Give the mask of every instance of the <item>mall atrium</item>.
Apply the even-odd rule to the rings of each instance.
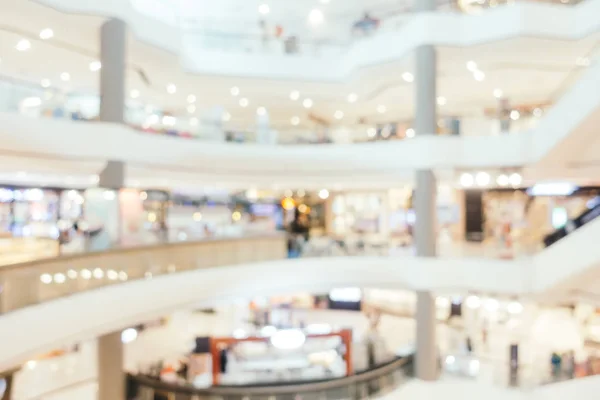
[[[394,399],[596,399],[600,384],[600,164],[600,0],[2,0],[0,18],[0,400],[332,400],[380,398]]]

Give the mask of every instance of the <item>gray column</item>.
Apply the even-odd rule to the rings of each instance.
[[[126,72],[125,68],[127,31],[125,22],[118,19],[111,19],[102,25],[101,29],[100,62],[101,60],[100,81],[100,120],[105,122],[124,123],[125,98],[125,78]]]
[[[432,135],[437,133],[437,103],[436,84],[437,72],[436,51],[434,47],[430,45],[417,47],[415,54],[415,130],[417,136]],[[414,234],[416,253],[417,257],[436,257],[436,182],[434,172],[430,170],[419,170],[416,174],[416,186],[414,204],[416,219]],[[417,292],[416,321],[416,378],[429,381],[436,379],[438,370],[436,336],[435,297],[431,292]],[[415,11],[435,11],[435,0],[415,0]]]
[[[119,123],[124,123],[125,102],[126,52],[127,28],[125,21],[117,19],[111,19],[101,26],[101,47],[100,60],[102,66],[100,72],[100,120],[104,122]],[[125,185],[125,167],[122,161],[109,161],[99,176],[99,187],[118,189]],[[115,146],[120,145],[115,142]]]
[[[126,394],[126,386],[124,368],[124,363],[123,346],[120,332],[115,332],[99,337],[97,346],[98,356],[98,400],[125,400]]]

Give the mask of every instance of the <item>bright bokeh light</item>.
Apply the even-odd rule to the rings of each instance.
[[[121,342],[125,344],[130,343],[136,340],[138,336],[138,332],[136,329],[132,328],[128,328],[128,329],[123,330],[121,334]]]
[[[304,344],[306,340],[306,336],[302,331],[295,329],[287,329],[285,330],[280,330],[276,332],[272,335],[270,340],[272,345],[276,348],[282,350],[292,350],[300,348]]]

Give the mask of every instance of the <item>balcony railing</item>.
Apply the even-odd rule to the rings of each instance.
[[[338,399],[365,399],[383,395],[392,391],[408,381],[412,375],[413,357],[409,356],[368,371],[343,378],[294,384],[240,387],[218,387],[202,390],[187,386],[176,385],[167,383],[151,378],[139,375],[129,377],[129,398],[143,400],[167,399],[194,400],[251,400],[268,399],[272,400],[289,399],[321,400]]]
[[[231,238],[222,238],[199,241],[162,244],[151,246],[143,246],[57,257],[8,266],[0,268],[0,313],[5,313],[85,291],[138,279],[151,279],[155,276],[183,271],[283,259],[287,256],[285,236],[277,234]]]

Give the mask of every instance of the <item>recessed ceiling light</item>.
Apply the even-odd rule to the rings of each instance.
[[[413,138],[415,135],[415,130],[412,128],[408,128],[410,129],[407,129],[405,133],[407,138]]]
[[[192,104],[191,104],[187,106],[187,109],[188,113],[192,114],[196,112],[196,106]]]
[[[522,177],[521,175],[517,173],[514,173],[509,176],[509,183],[513,186],[519,186],[522,182]]]
[[[509,183],[509,178],[506,174],[502,174],[497,177],[496,181],[499,186],[507,186]]]
[[[290,94],[290,99],[294,101],[296,101],[298,100],[300,96],[300,92],[296,90],[293,90]]]
[[[493,91],[493,93],[494,97],[498,98],[498,99],[503,97],[503,91],[500,89],[498,88]]]
[[[233,97],[234,96],[238,96],[240,93],[240,89],[236,86],[235,86],[230,89],[230,92]]]
[[[95,72],[99,71],[100,70],[102,66],[100,61],[94,61],[90,63],[89,66],[90,71]]]
[[[191,94],[189,95],[188,95],[187,99],[188,103],[195,103],[197,99],[195,95]]]
[[[477,64],[473,61],[468,61],[466,65],[467,70],[474,72],[478,70],[478,68]]]
[[[223,122],[227,122],[231,120],[231,115],[230,113],[225,111],[222,115],[222,120]]]
[[[303,104],[304,107],[308,109],[312,108],[314,104],[313,100],[308,98],[306,99],[304,99]]]
[[[47,88],[51,86],[51,81],[48,79],[42,79],[40,84],[43,88]]]
[[[296,116],[295,116],[291,118],[291,124],[295,126],[299,125],[300,121],[300,118]]]
[[[510,113],[510,117],[511,119],[516,121],[517,120],[520,118],[520,112],[517,110],[512,110]]]
[[[246,98],[242,98],[239,100],[239,104],[240,106],[245,108],[246,107],[249,105],[249,100]]]
[[[358,99],[358,95],[355,93],[350,93],[347,97],[347,101],[350,103],[355,103]]]
[[[264,3],[262,4],[260,4],[258,8],[259,13],[263,15],[266,15],[270,13],[270,8],[268,4]]]
[[[408,72],[404,72],[402,75],[403,80],[410,83],[414,81],[414,75],[412,73]]]
[[[582,67],[587,67],[591,65],[591,62],[589,58],[587,57],[578,57],[576,61],[576,65]]]
[[[323,12],[319,9],[312,9],[309,14],[308,16],[308,20],[310,24],[314,25],[318,25],[323,23],[324,21],[324,16]]]
[[[63,72],[62,74],[61,72],[60,78],[63,82],[67,82],[70,81],[71,77],[69,73],[67,72]]]
[[[40,39],[44,40],[51,39],[54,35],[53,29],[47,28],[40,31],[39,35]]]
[[[447,104],[447,100],[446,98],[442,96],[438,96],[437,99],[437,104],[441,106],[443,106]]]
[[[475,80],[480,82],[484,80],[485,80],[485,73],[479,70],[476,70],[474,73],[474,78]]]
[[[259,107],[258,107],[256,112],[258,116],[263,116],[267,114],[267,111],[265,107],[261,106]]]
[[[472,174],[468,173],[462,173],[460,177],[460,182],[463,187],[472,187],[474,183],[474,178]]]
[[[488,185],[490,181],[490,175],[486,172],[478,172],[475,177],[475,180],[478,186],[483,187]]]
[[[387,107],[384,105],[378,105],[377,108],[377,112],[381,114],[385,113],[387,111]]]
[[[176,85],[171,83],[172,84],[167,85],[167,92],[170,94],[175,94],[177,90],[177,89]]]
[[[377,129],[373,127],[367,129],[367,134],[369,138],[373,138],[375,137],[377,133]]]
[[[132,99],[136,99],[139,98],[140,94],[139,90],[134,89],[130,91],[130,96]]]
[[[27,51],[31,48],[31,43],[29,40],[25,39],[21,39],[17,44],[15,47],[16,49],[17,50],[22,52]]]
[[[334,113],[334,117],[339,120],[340,120],[344,117],[344,113],[340,110],[338,110]]]

